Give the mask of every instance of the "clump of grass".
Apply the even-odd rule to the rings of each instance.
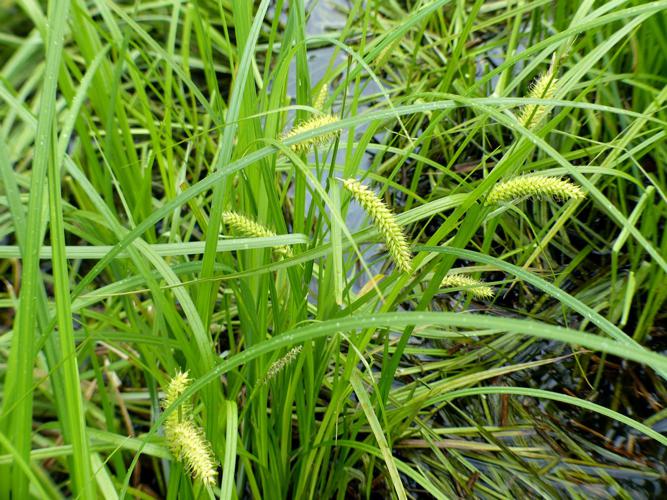
[[[380,2],[374,15],[359,15],[363,2],[350,2],[347,26],[312,40],[307,18],[332,2],[290,2],[290,9],[272,9],[273,2],[235,2],[233,10],[219,9],[216,2],[141,2],[136,17],[128,2],[106,2],[102,17],[95,2],[63,2],[0,7],[0,279],[0,449],[0,498],[88,498],[152,494],[166,498],[334,498],[350,496],[445,497],[589,496],[593,490],[630,498],[644,484],[654,493],[664,481],[664,437],[651,428],[663,418],[660,405],[667,397],[660,375],[667,372],[659,326],[667,322],[663,225],[667,217],[665,169],[652,168],[666,157],[662,46],[667,46],[662,2],[560,2],[553,12],[541,2],[448,2]],[[371,278],[360,291],[352,251],[385,233],[345,228],[338,189],[327,191],[336,175],[361,179],[363,170],[398,187],[401,197],[368,197],[369,213],[383,200],[388,214],[401,212],[400,222],[415,228],[408,251],[362,266]],[[518,167],[547,177],[585,166],[591,201],[584,210],[549,210],[539,204],[515,217],[485,218],[473,198],[487,167],[506,181]],[[494,303],[453,305],[435,295],[441,282],[471,296],[489,284],[430,280],[434,269],[450,268],[455,258],[471,269],[495,269],[524,284]],[[191,382],[179,373],[166,393],[165,429],[174,464],[145,456],[155,451],[154,386],[165,365],[194,369],[207,386],[196,406],[208,420],[205,434],[191,400],[173,406]],[[299,258],[278,262],[232,238],[217,248],[224,207],[258,207],[227,219],[229,234],[275,238],[285,217],[308,242]],[[550,119],[551,97],[576,95],[576,106],[563,106],[547,144],[507,130],[513,125],[535,131]],[[296,170],[265,141],[274,137],[286,112],[300,114],[286,142],[303,158]],[[507,119],[505,101],[537,66],[552,67],[522,94],[534,104],[516,107],[516,118]],[[331,163],[308,153],[338,136],[324,128],[350,130]],[[515,183],[513,194],[492,193],[496,204],[531,195]],[[594,411],[604,418],[580,433],[575,425]],[[91,438],[126,446],[89,452]],[[660,442],[661,447],[625,430],[625,423]],[[534,460],[560,464],[535,475]],[[72,317],[85,324],[86,335],[74,335]],[[334,108],[324,84],[339,91]],[[552,347],[577,356],[551,358]],[[545,46],[540,52],[522,50],[527,42]],[[578,197],[544,190],[533,196]],[[400,239],[402,226],[384,230]],[[563,30],[578,34],[571,45]],[[496,53],[506,60],[487,66]],[[642,414],[645,426],[628,418]],[[647,390],[632,390],[639,379]]]
[[[461,288],[475,297],[482,299],[489,299],[494,296],[494,292],[493,288],[485,284],[482,281],[475,279],[468,275],[464,274],[452,274],[445,276],[441,283],[441,287],[448,288]]]
[[[531,87],[528,97],[532,99],[552,99],[555,93],[557,80],[553,75],[552,71],[547,71],[538,77]],[[526,104],[521,110],[518,117],[519,122],[526,128],[534,128],[542,122],[549,112],[549,106],[538,104]]]
[[[521,176],[510,180],[496,184],[491,190],[486,200],[486,204],[495,204],[507,202],[526,197],[551,197],[562,200],[569,199],[581,199],[585,197],[584,191],[578,186],[568,181],[557,177],[541,176]]]
[[[205,485],[213,486],[217,472],[210,444],[205,437],[203,431],[193,422],[192,407],[186,403],[174,409],[168,416],[164,425],[165,439],[170,450],[175,457],[184,463],[187,471],[193,478],[201,480]],[[172,378],[165,391],[165,397],[162,404],[165,410],[172,407],[176,400],[180,397],[190,384],[187,372],[179,372]]]
[[[340,121],[335,116],[328,114],[315,116],[304,122],[296,126],[282,136],[283,140],[291,138],[307,132]],[[291,149],[297,153],[304,153],[314,146],[324,146],[332,142],[338,134],[338,130],[311,138],[295,144],[291,145]],[[317,107],[317,101],[315,107]]]
[[[231,211],[225,211],[222,215],[223,222],[239,234],[250,237],[273,237],[277,234],[265,226],[241,214]],[[292,251],[290,247],[285,245],[274,247],[273,251],[277,256],[286,257],[292,256]]]
[[[405,236],[397,222],[395,216],[382,200],[372,191],[366,186],[355,179],[350,178],[343,181],[344,187],[350,192],[352,196],[364,209],[369,215],[378,228],[384,239],[390,254],[399,269],[406,273],[411,273],[413,269],[412,262],[412,256]]]

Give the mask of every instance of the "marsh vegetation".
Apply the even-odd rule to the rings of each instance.
[[[667,110],[667,1],[614,0],[610,1],[316,0],[167,0],[145,1],[77,0],[0,0],[0,498],[656,498],[665,494],[667,435],[667,280]]]

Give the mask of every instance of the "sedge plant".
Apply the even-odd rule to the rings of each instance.
[[[665,416],[667,361],[664,352],[667,190],[665,127],[666,2],[556,2],[374,2],[228,1],[94,2],[0,2],[0,498],[374,498],[651,497],[663,489],[667,440],[659,427]]]

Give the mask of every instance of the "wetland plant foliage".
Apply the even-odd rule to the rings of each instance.
[[[297,0],[0,0],[0,498],[257,498],[653,498],[666,494],[667,430],[667,277],[667,1]]]

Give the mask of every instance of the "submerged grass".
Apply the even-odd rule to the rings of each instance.
[[[667,371],[665,315],[667,257],[666,215],[667,1],[559,2],[360,2],[336,5],[341,24],[319,28],[314,21],[335,13],[324,1],[68,2],[0,2],[0,329],[0,498],[355,498],[660,497],[665,491]]]

